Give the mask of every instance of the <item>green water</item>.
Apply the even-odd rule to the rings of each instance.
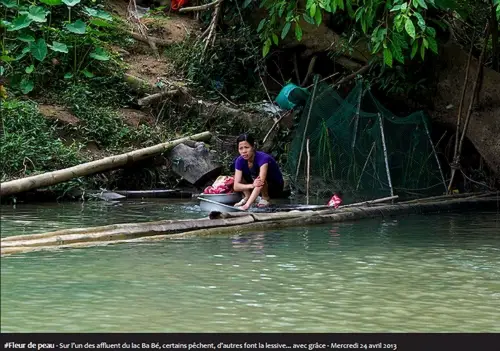
[[[152,243],[121,244],[112,246],[21,254],[1,258],[1,331],[6,332],[255,332],[361,332],[451,331],[500,332],[500,213],[471,212],[463,214],[444,214],[363,221],[207,238],[176,240]],[[64,228],[175,218],[205,217],[193,203],[163,201],[129,201],[116,204],[103,203],[2,207],[1,224],[2,236],[33,233]]]

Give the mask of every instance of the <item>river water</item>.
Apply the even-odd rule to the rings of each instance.
[[[138,243],[13,255],[1,257],[1,332],[418,332],[500,332],[500,212],[472,212],[467,213],[401,217],[397,219],[382,219],[220,236],[149,243]],[[103,202],[5,206],[1,207],[1,236],[37,233],[65,228],[180,218],[206,217],[193,202],[130,200],[115,204]]]

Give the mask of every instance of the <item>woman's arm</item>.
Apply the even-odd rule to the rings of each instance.
[[[252,186],[254,187],[252,192],[250,196],[245,205],[241,207],[243,210],[247,210],[254,202],[260,194],[261,190],[265,183],[265,179],[267,175],[268,167],[268,163],[261,165],[258,178],[256,179],[255,180]]]
[[[263,186],[265,183],[268,171],[269,165],[268,163],[264,163],[260,168],[258,177],[254,183],[255,186]],[[257,181],[257,185],[256,183]]]
[[[245,190],[250,190],[254,188],[254,185],[252,184],[246,184],[242,183],[242,171],[240,170],[235,170],[234,183],[233,187],[234,191],[241,192]]]

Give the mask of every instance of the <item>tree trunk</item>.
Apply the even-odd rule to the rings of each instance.
[[[480,99],[476,102],[477,106],[472,113],[466,135],[484,159],[490,168],[499,178],[500,174],[500,124],[500,73],[484,67],[483,78]],[[443,47],[437,87],[437,93],[434,99],[434,111],[429,111],[434,120],[447,124],[451,127],[455,127],[463,84],[464,72],[467,66],[468,54],[455,43],[449,43]],[[473,84],[468,84],[463,105],[467,107],[473,94]],[[470,76],[474,77],[479,67],[477,59],[472,58],[470,65]]]
[[[64,169],[2,183],[0,185],[0,196],[4,196],[18,193],[38,188],[57,184],[74,178],[119,168],[125,165],[149,158],[156,155],[169,150],[182,143],[188,140],[206,141],[212,137],[209,131],[201,133],[145,148],[119,155],[107,157],[103,159],[90,162]]]

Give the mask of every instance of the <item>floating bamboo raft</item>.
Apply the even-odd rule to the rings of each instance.
[[[342,206],[337,209],[330,208],[326,209],[267,213],[238,212],[230,213],[212,212],[208,218],[180,220],[169,220],[153,222],[139,223],[119,224],[87,228],[76,228],[38,234],[13,236],[1,238],[1,256],[34,251],[93,246],[185,238],[201,236],[232,234],[251,231],[348,221],[380,217],[388,217],[415,214],[425,214],[478,209],[500,209],[500,193],[484,193],[453,196],[443,196],[390,204],[384,204],[369,202]],[[385,198],[392,199],[397,197]]]

